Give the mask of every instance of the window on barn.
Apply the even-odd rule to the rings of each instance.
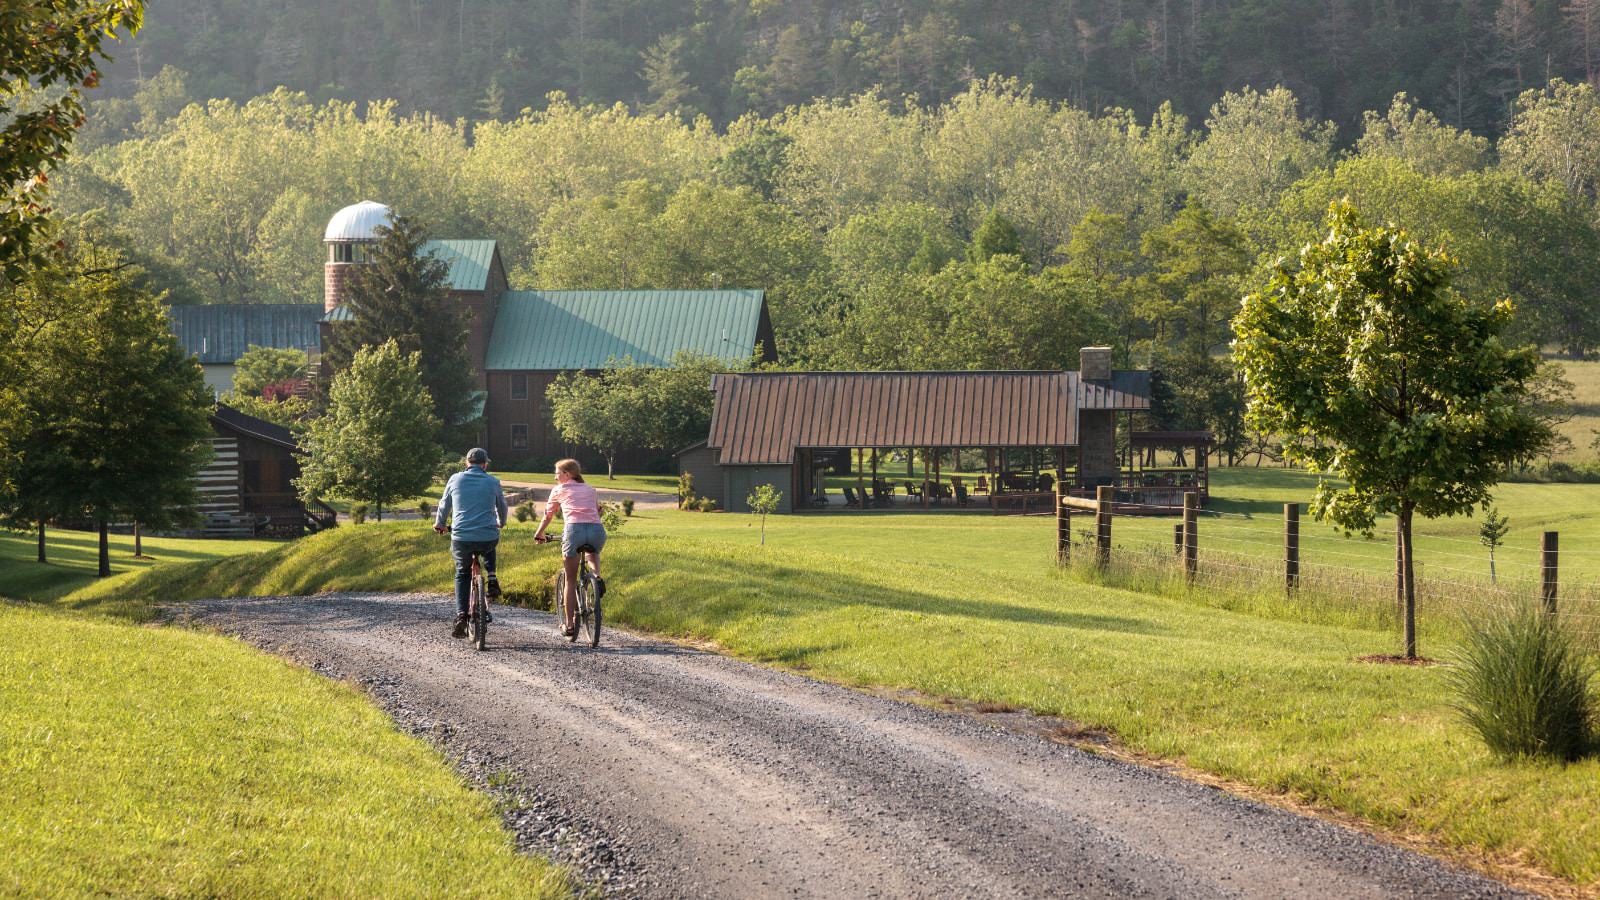
[[[528,448],[528,425],[524,424],[513,424],[510,426],[511,432],[511,445],[512,449],[522,449],[524,450]]]
[[[528,376],[525,374],[513,374],[511,377],[511,398],[515,400],[526,400],[528,397]]]

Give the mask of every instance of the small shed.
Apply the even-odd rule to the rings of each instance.
[[[315,510],[308,509],[299,497],[292,481],[301,474],[297,456],[299,449],[289,429],[219,404],[210,417],[212,459],[198,475],[205,535],[210,536],[250,537],[263,534],[293,536],[333,526],[336,512],[320,502]]]

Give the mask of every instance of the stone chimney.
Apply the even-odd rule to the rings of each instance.
[[[1112,347],[1085,347],[1080,349],[1080,378],[1086,381],[1109,382],[1112,377]]]

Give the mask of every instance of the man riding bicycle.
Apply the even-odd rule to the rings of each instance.
[[[508,510],[500,482],[485,471],[490,458],[483,448],[473,448],[466,454],[464,471],[452,475],[447,483],[435,517],[434,530],[442,534],[449,528],[451,535],[451,552],[455,565],[455,583],[458,612],[452,633],[455,638],[466,637],[471,586],[471,560],[474,553],[481,558],[486,577],[485,594],[491,599],[500,597],[500,589],[496,574],[496,549],[500,531],[506,524]]]
[[[583,552],[588,558],[593,575],[597,596],[604,597],[606,582],[600,577],[599,554],[606,541],[597,495],[593,487],[584,482],[579,462],[572,459],[563,459],[556,463],[555,474],[557,484],[547,500],[544,514],[535,535],[536,542],[544,543],[547,539],[545,533],[557,509],[561,510],[564,524],[561,545],[565,575],[562,634],[570,638],[576,634],[576,587],[578,579],[579,553]]]

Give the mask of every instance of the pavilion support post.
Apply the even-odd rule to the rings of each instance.
[[[1112,519],[1112,509],[1115,493],[1111,486],[1102,485],[1096,488],[1096,522],[1097,558],[1100,568],[1104,569],[1109,566],[1111,551]]]
[[[1070,560],[1070,526],[1071,522],[1070,511],[1063,502],[1063,494],[1058,480],[1054,493],[1056,524],[1056,556],[1058,566],[1066,566]]]
[[[1197,573],[1197,551],[1198,547],[1197,530],[1198,492],[1189,491],[1184,493],[1184,563],[1186,582],[1191,585]]]
[[[879,489],[879,452],[877,448],[873,448],[871,454],[871,473],[873,477],[874,489],[874,499],[876,500]]]
[[[866,496],[864,492],[864,450],[858,447],[856,454],[857,489],[859,508],[863,511],[867,509]]]
[[[928,495],[929,483],[929,473],[928,469],[929,463],[927,447],[922,450],[923,460],[923,477],[921,501],[923,509],[927,508],[929,501]]]
[[[935,448],[933,451],[933,460],[934,474],[933,478],[936,495],[937,500],[942,504],[941,467],[943,448]]]
[[[1285,591],[1292,598],[1298,586],[1299,568],[1299,503],[1285,503],[1284,509]]]

